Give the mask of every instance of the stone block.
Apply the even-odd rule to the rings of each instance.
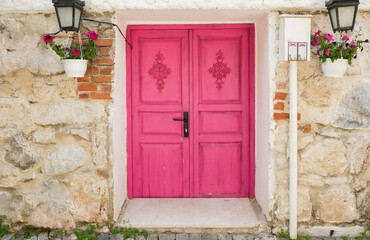
[[[162,233],[158,235],[159,239],[160,240],[175,240],[176,236],[176,234],[168,233]]]
[[[347,156],[349,160],[349,167],[350,173],[355,174],[359,174],[363,169],[364,162],[369,158],[370,154],[370,136],[368,134],[358,137],[352,137],[348,139],[346,143],[347,145]]]
[[[35,119],[35,123],[42,125],[47,125],[70,124],[75,124],[84,125],[98,122],[106,119],[107,115],[106,114],[104,105],[97,103],[91,103],[78,101],[68,100],[57,102],[51,102],[48,107],[47,105],[44,109],[40,109],[40,106],[34,107],[33,112],[38,113],[39,116]],[[42,111],[41,114],[38,112]]]
[[[97,236],[99,240],[110,240],[110,234],[102,233],[100,234],[97,235]]]
[[[301,150],[305,148],[306,146],[314,141],[313,134],[310,134],[299,132],[298,137],[298,142],[297,144],[298,150]]]
[[[340,237],[344,236],[355,237],[359,235],[359,233],[364,231],[364,227],[360,226],[343,227],[339,226],[327,225],[325,226],[314,226],[310,227],[300,226],[298,229],[298,234],[302,236],[307,236],[307,235],[315,237],[326,237],[330,236],[330,231],[334,230],[332,237]]]
[[[32,133],[33,142],[41,144],[45,144],[54,143],[56,142],[56,135],[54,129],[50,128],[39,128]]]
[[[202,236],[201,240],[217,240],[217,235],[215,234],[202,234]]]
[[[189,238],[191,239],[189,240],[202,240],[202,235],[198,233],[194,233],[190,234]]]
[[[185,233],[180,233],[182,234],[176,234],[176,240],[189,240],[189,234]]]
[[[233,239],[232,235],[225,233],[221,233],[223,234],[217,234],[217,239],[220,240],[233,240]]]
[[[34,156],[33,156],[31,147],[23,136],[19,134],[9,139],[8,140],[4,148],[5,148],[5,153],[4,160],[13,166],[21,170],[26,170],[31,168],[37,162]]]
[[[110,240],[124,240],[122,235],[121,234],[118,234],[114,235],[110,235]]]
[[[298,179],[298,183],[301,185],[316,186],[324,186],[324,182],[323,177],[315,174],[307,174],[303,175],[300,175]]]
[[[344,95],[339,105],[338,111],[336,115],[335,125],[342,128],[347,129],[370,129],[370,85],[364,84],[360,86]]]
[[[362,219],[367,220],[369,219],[370,213],[370,188],[368,187],[363,191],[359,192],[357,195],[357,205],[359,213],[360,214]]]
[[[346,149],[345,145],[341,141],[333,139],[325,139],[321,141],[312,144],[301,153],[301,160],[299,164],[299,173],[308,173],[317,174],[323,176],[334,176],[338,174],[343,174],[346,169],[348,164],[346,157],[345,158]]]
[[[246,235],[234,235],[231,237],[235,240],[247,240],[247,239]]]
[[[275,132],[274,131],[275,139],[275,150],[280,153],[286,153],[287,149],[288,135],[288,122],[284,121],[279,121],[278,123],[277,121]]]
[[[92,133],[92,157],[93,163],[97,165],[98,166],[102,166],[106,164],[107,160],[107,154],[106,150],[107,138],[106,131],[108,130],[97,130]]]
[[[61,144],[57,145],[56,149],[57,150],[47,156],[44,161],[45,173],[49,175],[55,175],[64,174],[73,171],[78,168],[82,166],[86,161],[86,150],[77,143],[70,143],[68,144]]]
[[[48,233],[42,233],[37,236],[37,240],[49,240]]]
[[[298,208],[297,206],[298,221],[301,222],[309,221],[311,219],[312,211],[312,205],[308,187],[300,186],[298,188]],[[277,192],[277,198],[278,200],[277,209],[275,212],[277,218],[282,221],[285,221],[289,219],[289,193],[288,188],[284,185],[282,185],[278,187]]]
[[[354,220],[359,218],[359,215],[357,209],[355,196],[350,189],[349,187],[333,187],[323,192],[319,197],[318,212],[319,219],[327,223],[336,223],[351,222]]]
[[[71,129],[70,133],[73,135],[79,136],[80,137],[88,141],[90,140],[90,130],[86,129]]]
[[[343,185],[349,183],[349,181],[348,176],[339,176],[335,177],[331,177],[327,178],[324,179],[324,183],[328,185]]]
[[[147,238],[147,240],[158,240],[158,234],[154,233],[151,233]],[[143,237],[142,235],[141,237]]]
[[[12,235],[8,234],[6,235],[5,235],[0,239],[3,240],[11,240],[12,239]]]

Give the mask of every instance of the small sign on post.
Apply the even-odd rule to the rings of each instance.
[[[288,53],[288,60],[291,61],[297,61],[298,59],[298,43],[296,42],[289,42]]]
[[[291,61],[307,61],[307,43],[305,42],[289,42],[288,45],[288,60]]]

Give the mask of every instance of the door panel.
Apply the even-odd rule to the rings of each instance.
[[[134,47],[129,56],[130,62],[128,70],[132,80],[127,93],[131,102],[131,111],[129,110],[128,130],[131,134],[128,153],[130,161],[128,165],[129,196],[134,198],[145,197],[153,198],[160,197],[254,197],[254,129],[254,79],[253,75],[254,67],[254,36],[253,25],[191,25],[171,26],[133,26],[129,33]],[[189,137],[184,137],[184,123],[172,119],[182,119],[184,111],[189,113]]]
[[[182,144],[168,144],[158,143],[154,144],[152,143],[146,144],[141,144],[141,157],[143,165],[143,193],[142,197],[183,197],[183,188],[182,177],[183,170],[182,154],[183,156],[182,148],[183,148]]]
[[[193,52],[194,66],[193,70],[194,102],[193,106],[194,128],[194,197],[248,197],[249,177],[249,140],[248,136],[249,126],[249,93],[248,84],[249,80],[248,53],[247,45],[248,41],[248,29],[209,29],[205,30],[193,30]]]
[[[188,68],[188,31],[184,30],[140,30],[132,32],[133,43],[137,48],[132,53],[132,100],[133,152],[132,173],[133,197],[189,197],[189,138],[183,138],[183,122],[174,122],[172,118],[182,118],[183,112],[189,110],[188,91],[189,87]]]
[[[227,37],[220,35],[213,35],[218,32],[223,32],[226,30],[203,30],[203,35],[198,31],[195,32],[195,41],[198,48],[194,54],[196,64],[195,67],[203,70],[198,72],[200,77],[195,79],[198,83],[199,89],[199,99],[200,103],[240,103],[240,84],[240,67],[241,41],[240,36],[231,37]]]
[[[198,165],[199,167],[199,195],[203,195],[204,197],[211,196],[238,195],[242,190],[241,173],[241,165],[242,161],[241,150],[241,143],[200,143],[200,153]]]

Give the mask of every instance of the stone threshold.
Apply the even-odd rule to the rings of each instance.
[[[256,233],[269,232],[266,219],[261,212],[255,201],[247,198],[139,198],[126,201],[118,221],[120,224],[124,221],[129,223],[132,227],[158,233],[164,232],[187,233]]]

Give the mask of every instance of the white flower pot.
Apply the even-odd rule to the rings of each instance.
[[[88,60],[74,59],[66,59],[62,60],[64,67],[64,69],[68,77],[84,77],[85,74],[87,69]]]
[[[324,76],[331,77],[343,77],[347,69],[348,64],[348,60],[344,59],[338,59],[333,62],[329,58],[325,61],[327,62],[322,63],[322,69]]]

